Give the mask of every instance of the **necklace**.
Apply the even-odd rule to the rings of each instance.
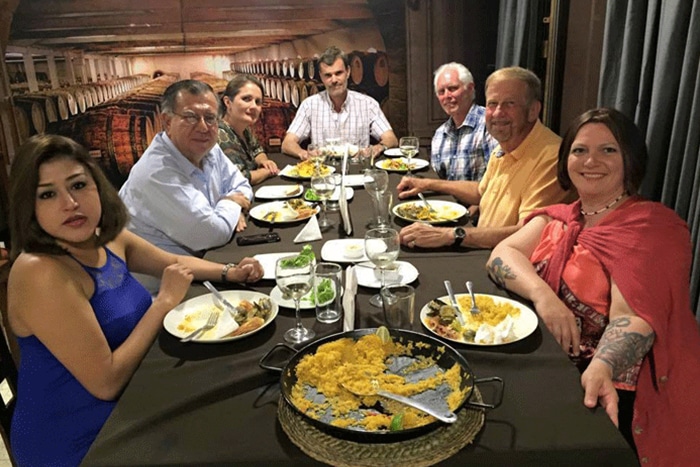
[[[618,202],[626,195],[626,191],[623,191],[617,198],[605,206],[605,207],[595,211],[591,212],[584,211],[583,209],[580,209],[580,213],[585,216],[591,216],[599,214],[604,212],[608,210],[614,205]]]

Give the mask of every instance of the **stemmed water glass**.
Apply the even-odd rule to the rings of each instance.
[[[391,266],[398,257],[400,248],[399,233],[394,229],[383,227],[369,230],[365,235],[365,253],[370,260],[380,271],[381,288],[385,287],[385,269]],[[370,304],[377,307],[382,307],[382,298],[379,293],[370,298]]]
[[[334,223],[328,219],[326,211],[326,202],[332,195],[336,187],[336,182],[335,177],[331,174],[321,175],[323,174],[316,174],[311,177],[310,183],[311,187],[321,201],[322,207],[319,223],[319,227],[323,229],[331,227]]]
[[[418,154],[419,150],[419,141],[418,137],[408,136],[400,138],[399,147],[400,150],[407,160],[407,164],[408,168],[406,176],[412,176],[411,169],[411,162],[414,155]]]
[[[381,226],[383,222],[381,218],[379,204],[381,201],[381,195],[388,189],[388,175],[385,170],[369,168],[364,171],[363,182],[365,188],[372,200],[375,216],[375,218],[369,222],[367,226],[371,228]]]
[[[316,333],[312,330],[304,327],[301,320],[300,311],[300,298],[310,291],[313,283],[313,272],[315,264],[315,260],[295,255],[290,255],[278,259],[276,263],[275,273],[276,283],[284,295],[288,295],[293,298],[295,305],[296,326],[288,330],[284,334],[284,340],[292,344],[303,342],[313,338]]]

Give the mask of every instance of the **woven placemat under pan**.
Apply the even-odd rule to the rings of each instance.
[[[373,467],[379,465],[389,466],[394,465],[428,466],[449,458],[472,441],[482,428],[485,418],[483,410],[466,406],[457,413],[458,419],[455,423],[441,426],[423,435],[408,440],[390,443],[360,443],[335,437],[317,428],[300,415],[281,397],[278,404],[278,416],[282,427],[293,443],[309,456],[321,462],[336,466],[349,467]],[[475,386],[471,399],[476,402],[481,402],[481,395]]]

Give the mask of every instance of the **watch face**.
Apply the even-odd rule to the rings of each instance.
[[[455,246],[458,246],[462,244],[462,242],[466,236],[466,231],[461,227],[456,227],[454,230],[454,234],[455,238],[454,243]]]

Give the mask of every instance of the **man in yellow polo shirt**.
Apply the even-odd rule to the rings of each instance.
[[[415,223],[402,229],[400,233],[401,242],[411,248],[416,247],[431,248],[452,245],[458,245],[475,248],[491,248],[521,227],[524,220],[535,209],[557,203],[572,201],[576,194],[562,190],[557,181],[557,159],[561,138],[541,123],[538,116],[541,108],[541,84],[539,78],[531,71],[518,67],[508,67],[493,72],[486,81],[486,128],[499,144],[492,153],[484,176],[481,181],[455,181],[406,177],[398,184],[399,198],[414,196],[423,191],[434,191],[452,195],[463,203],[479,207],[479,219],[477,228],[461,228],[436,227],[421,223]]]

